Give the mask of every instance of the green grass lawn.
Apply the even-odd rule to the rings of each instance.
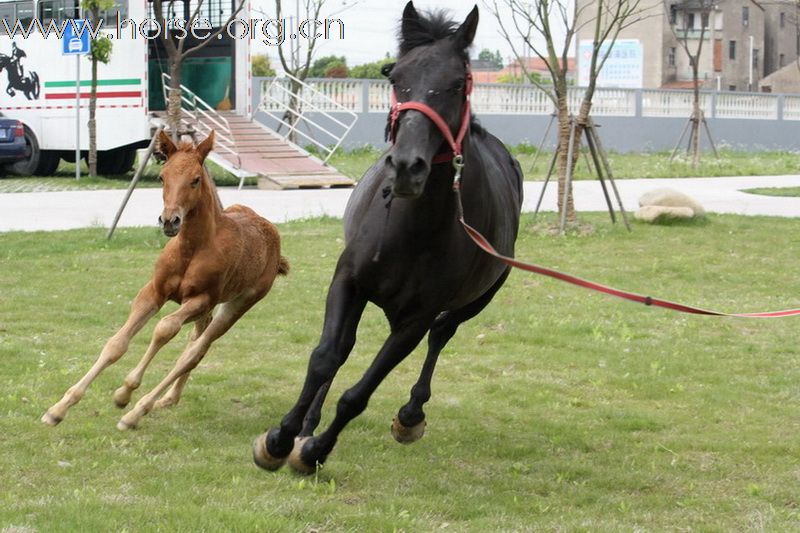
[[[800,354],[797,318],[761,321],[690,316],[633,304],[518,271],[483,313],[463,327],[442,354],[434,381],[425,438],[412,445],[395,444],[388,428],[417,376],[424,354],[419,348],[378,389],[367,410],[346,429],[324,469],[315,477],[301,478],[287,469],[267,474],[252,464],[250,442],[267,427],[277,424],[299,393],[309,354],[319,337],[327,284],[342,246],[341,221],[326,219],[281,224],[285,255],[292,261],[292,274],[278,281],[270,294],[215,345],[189,381],[181,405],[145,416],[138,430],[122,434],[114,426],[123,412],[114,407],[110,396],[144,351],[153,323],[131,344],[129,355],[103,374],[58,428],[43,427],[38,418],[90,367],[103,343],[125,319],[130,300],[148,277],[164,238],[154,229],[120,229],[109,244],[102,229],[0,234],[0,381],[0,531],[665,531],[800,530]],[[517,251],[518,257],[634,291],[725,311],[758,311],[800,306],[800,283],[796,266],[800,220],[768,217],[709,216],[706,223],[657,226],[635,224],[631,233],[596,214],[581,217],[595,229],[557,239],[525,216]],[[355,351],[335,381],[322,423],[330,421],[337,397],[361,375],[388,332],[379,309],[367,307]],[[160,380],[175,361],[189,328],[153,362],[134,401]]]
[[[776,187],[774,188],[764,188],[744,189],[743,192],[760,195],[783,197],[800,197],[800,187]]]
[[[668,152],[624,154],[610,152],[608,156],[615,178],[664,178],[800,174],[800,154],[792,152],[737,152],[723,149],[718,160],[709,154],[705,154],[698,169],[693,169],[687,159],[679,157],[671,164]],[[16,178],[8,175],[0,178],[0,192],[28,192],[44,190],[61,190],[127,188],[133,173],[123,176],[89,179],[84,165],[81,181],[74,180],[74,164],[62,163],[54,177]],[[329,162],[332,166],[352,179],[358,180],[363,174],[381,155],[381,150],[367,146],[361,148],[337,151]],[[512,153],[517,157],[527,180],[544,180],[552,153],[544,152],[537,158],[534,147],[521,145],[511,148]],[[213,163],[209,162],[210,172],[219,186],[238,186],[239,179]],[[151,163],[138,187],[158,187],[157,178],[160,166]],[[575,179],[595,179],[586,163],[587,159],[581,158],[577,167]],[[246,178],[245,185],[252,186],[256,184],[256,178]]]

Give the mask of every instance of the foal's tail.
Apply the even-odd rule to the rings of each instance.
[[[287,275],[290,270],[290,266],[288,261],[285,257],[281,256],[279,262],[277,271],[278,275]]]

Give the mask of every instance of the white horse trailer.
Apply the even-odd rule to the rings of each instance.
[[[80,149],[85,158],[89,145],[88,123],[91,76],[91,62],[87,56],[63,55],[63,43],[57,32],[46,29],[60,28],[71,19],[79,19],[78,0],[0,0],[0,114],[23,121],[29,154],[26,159],[8,166],[8,170],[20,175],[48,175],[55,171],[61,158],[73,163],[76,148],[76,79],[79,68],[80,84]],[[128,171],[133,165],[137,148],[146,147],[150,136],[148,112],[147,41],[142,35],[133,35],[128,31],[112,37],[113,47],[109,64],[98,64],[96,125],[97,129],[98,168],[99,174],[120,174]],[[147,15],[145,0],[117,0],[117,4],[105,14],[104,33],[109,34],[109,26],[115,26],[118,12],[121,19],[143,20]]]

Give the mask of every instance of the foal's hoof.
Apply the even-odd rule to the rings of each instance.
[[[123,416],[123,419],[120,419],[116,426],[118,430],[122,431],[126,431],[136,429],[137,425],[137,423],[133,422],[126,422]]]
[[[410,444],[420,439],[424,434],[426,423],[425,419],[412,427],[407,427],[402,424],[397,417],[395,417],[392,424],[391,429],[392,434],[396,441],[403,444]]]
[[[114,403],[118,408],[122,408],[126,407],[129,403],[133,391],[124,386],[117,388],[113,395],[113,399]]]
[[[55,416],[48,411],[41,417],[41,422],[52,427],[58,425],[63,419],[63,418]]]
[[[263,469],[270,471],[277,471],[286,461],[286,457],[280,458],[273,457],[269,452],[266,445],[268,433],[266,431],[265,433],[257,437],[253,443],[253,458],[256,465]]]
[[[297,472],[304,475],[309,475],[315,473],[317,466],[314,460],[314,464],[310,465],[303,459],[302,454],[304,445],[314,437],[297,437],[293,448],[288,459],[289,465]]]

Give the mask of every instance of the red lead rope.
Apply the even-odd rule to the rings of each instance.
[[[726,313],[703,309],[665,300],[644,296],[610,287],[537,265],[523,262],[500,254],[482,234],[465,222],[461,205],[460,188],[454,185],[459,211],[459,219],[466,232],[479,248],[503,262],[513,267],[526,271],[550,277],[575,285],[646,305],[661,307],[680,312],[703,315],[738,317],[743,318],[775,318],[800,315],[800,309],[793,309],[768,312],[746,313]],[[456,174],[461,173],[457,168]]]

